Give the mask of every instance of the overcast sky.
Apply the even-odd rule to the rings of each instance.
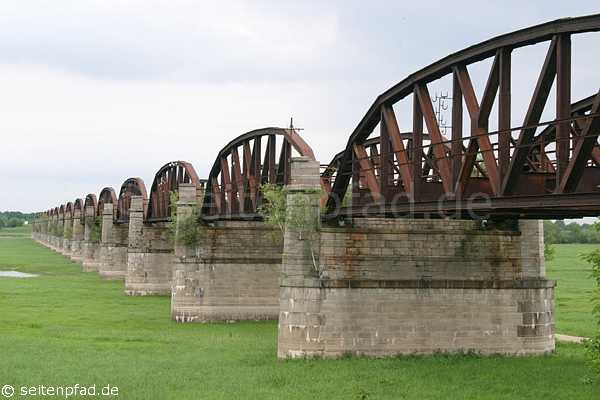
[[[167,161],[180,159],[192,162],[200,176],[205,178],[218,150],[233,138],[249,130],[267,126],[288,126],[290,115],[323,164],[344,147],[348,137],[377,95],[418,69],[450,53],[502,33],[562,17],[600,13],[599,1],[506,1],[487,4],[483,1],[335,1],[207,2],[186,0],[70,1],[1,0],[0,5],[0,163],[1,179],[0,210],[39,211],[98,191],[106,185],[118,189],[126,177],[141,176],[150,187],[154,173]],[[590,93],[588,70],[574,77],[574,99]],[[587,52],[596,65],[594,83],[598,87],[600,52]],[[526,63],[513,65],[513,74],[531,67]],[[537,64],[530,71],[540,71]]]

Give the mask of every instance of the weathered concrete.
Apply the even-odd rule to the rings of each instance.
[[[144,224],[143,215],[143,200],[141,196],[132,196],[130,211],[128,252],[127,257],[127,273],[125,279],[125,292],[129,295],[169,295],[171,291],[171,285],[173,273],[173,245],[169,237],[169,231],[168,224],[163,222],[148,224]]]
[[[105,279],[116,279],[123,280],[127,272],[128,234],[129,228],[128,224],[114,224],[114,215],[115,211],[112,204],[106,203],[103,209],[102,236],[98,256],[97,266],[100,276]]]
[[[385,357],[400,354],[466,351],[520,355],[548,353],[554,349],[553,282],[545,279],[544,272],[542,224],[538,221],[520,221],[515,230],[500,230],[482,227],[477,221],[358,218],[344,227],[318,227],[314,193],[318,187],[318,163],[303,159],[294,159],[288,198],[288,212],[298,214],[306,220],[300,227],[288,226],[285,233],[281,283],[278,352],[279,358],[305,356],[339,357],[347,353]]]

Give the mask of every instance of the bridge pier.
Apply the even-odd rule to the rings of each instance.
[[[68,213],[65,209],[65,214],[63,232],[63,239],[61,253],[65,256],[70,258],[71,252],[71,247],[73,230],[73,226],[72,209]]]
[[[71,246],[71,258],[73,261],[80,262],[83,258],[83,254],[82,247],[84,236],[84,226],[82,223],[82,218],[85,216],[81,214],[84,212],[81,208],[75,208],[73,212],[73,224]]]
[[[201,322],[212,321],[277,319],[279,311],[279,279],[281,264],[282,234],[277,230],[258,221],[219,221],[210,226],[200,227],[197,242],[191,246],[180,243],[175,244],[174,277],[172,289],[171,314],[172,319],[181,322]],[[179,201],[177,205],[178,229],[183,221],[192,215],[192,210],[196,205],[196,188],[189,184],[179,184]]]
[[[96,222],[96,211],[94,206],[90,205],[86,205],[84,208],[84,240],[82,244],[83,259],[82,264],[82,271],[87,272],[97,271],[97,261],[99,254],[99,244],[96,240],[92,240],[92,231],[93,227]]]
[[[114,224],[114,204],[106,203],[103,208],[102,237],[99,250],[98,263],[98,271],[100,276],[105,279],[109,279],[124,280],[127,270],[128,236],[128,224]]]
[[[166,222],[150,223],[144,223],[143,196],[132,196],[131,201],[128,237],[127,270],[125,278],[125,292],[129,295],[167,295],[171,293],[173,247],[168,238],[168,226]]]
[[[524,219],[513,229],[485,227],[476,221],[432,219],[356,218],[348,226],[319,228],[317,214],[312,211],[315,191],[318,187],[318,162],[295,158],[292,163],[292,183],[288,196],[288,211],[295,204],[304,204],[304,215],[314,218],[313,224],[302,223],[304,231],[300,236],[298,227],[286,227],[281,279],[278,354],[280,358],[313,356],[338,357],[348,353],[359,355],[380,356],[442,352],[474,351],[483,354],[529,355],[546,353],[554,350],[554,282],[545,279],[542,223]]]
[[[62,254],[63,252],[64,235],[65,217],[64,211],[62,206],[61,205],[61,209],[59,212],[57,228],[56,242],[56,246],[55,251],[56,251]]]

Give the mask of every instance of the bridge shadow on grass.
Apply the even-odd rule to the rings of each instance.
[[[582,346],[559,343],[556,353],[545,357],[519,358],[464,355],[376,359],[372,358],[345,358],[337,360],[299,360],[277,361],[276,356],[277,323],[273,321],[226,324],[178,324],[169,320],[170,297],[128,297],[123,294],[123,284],[115,281],[102,281],[97,274],[80,272],[80,266],[28,239],[0,241],[0,271],[9,265],[23,272],[40,274],[36,279],[0,278],[0,385],[80,385],[118,386],[121,399],[282,399],[450,399],[537,399],[541,398],[590,399],[600,391],[600,383],[583,384],[582,377],[587,374]]]

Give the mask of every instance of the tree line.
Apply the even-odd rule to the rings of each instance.
[[[544,223],[544,235],[545,241],[552,244],[569,243],[600,243],[600,230],[597,224],[580,224],[573,222],[566,224],[563,220],[551,221],[546,220]]]
[[[10,211],[2,212],[0,210],[0,229],[5,228],[11,228],[20,226],[24,225],[26,221],[29,223],[35,218],[35,213],[26,213]]]

